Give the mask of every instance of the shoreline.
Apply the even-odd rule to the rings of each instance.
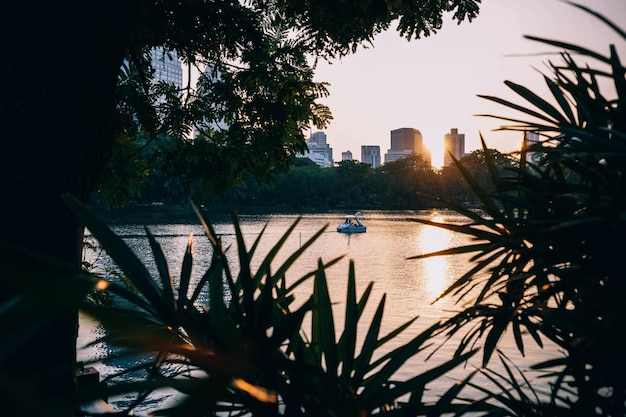
[[[135,204],[124,207],[110,208],[105,206],[92,204],[88,206],[91,211],[104,221],[108,223],[166,223],[174,219],[178,222],[198,223],[198,218],[191,206],[148,204],[143,205]],[[356,211],[412,212],[416,212],[424,210],[442,210],[435,207],[429,208],[405,209],[383,208],[379,207],[371,208],[339,208],[324,210],[320,210],[310,207],[306,207],[298,210],[282,205],[274,206],[244,206],[234,207],[235,212],[239,215],[295,214],[336,213],[340,215],[350,214]],[[210,218],[217,218],[230,217],[231,207],[222,205],[204,207]]]

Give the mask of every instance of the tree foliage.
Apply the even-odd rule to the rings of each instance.
[[[384,166],[374,169],[369,165],[355,161],[341,161],[333,168],[321,168],[307,158],[298,158],[288,172],[278,175],[274,184],[258,185],[253,177],[248,177],[243,186],[239,187],[240,197],[235,207],[242,208],[246,207],[284,206],[288,209],[301,210],[309,208],[322,209],[348,208],[353,209],[417,209],[430,208],[438,205],[424,195],[435,196],[471,206],[475,206],[479,203],[456,166],[451,166],[438,170],[424,163],[420,157],[413,155],[404,159],[388,163]],[[488,167],[483,156],[485,150],[478,150],[460,160],[461,165],[476,177],[478,182],[487,188],[492,187],[488,172]],[[493,149],[488,150],[499,161],[498,166],[503,169],[514,166],[510,156],[504,155]],[[229,204],[229,200],[223,196],[227,194],[206,201],[207,205],[216,204]],[[135,202],[152,203],[152,199],[136,199]],[[158,198],[160,202],[168,198]]]
[[[190,67],[213,68],[222,72],[222,91],[206,97],[230,126],[229,131],[211,138],[206,147],[209,152],[224,151],[227,158],[236,155],[235,171],[228,171],[221,177],[235,184],[243,169],[263,179],[289,166],[295,151],[303,148],[304,139],[298,129],[313,122],[321,126],[328,118],[327,111],[316,102],[324,88],[310,81],[314,59],[336,57],[355,51],[357,45],[371,39],[399,18],[403,35],[424,35],[439,27],[442,14],[454,10],[459,20],[474,18],[478,0],[433,1],[416,6],[414,2],[378,0],[361,5],[343,3],[264,0],[253,1],[90,0],[72,2],[21,2],[3,10],[0,37],[6,60],[0,68],[0,131],[3,149],[0,155],[0,239],[80,266],[83,229],[67,209],[60,195],[71,193],[84,202],[101,181],[117,142],[126,144],[140,132],[154,138],[166,134],[175,138],[184,148],[172,169],[184,180],[190,157],[184,137],[194,123],[211,117],[192,84],[180,92],[160,83],[152,88],[145,53],[157,45],[177,52]],[[32,392],[70,392],[74,384],[76,310],[43,325],[9,357],[0,362],[0,373],[8,382],[25,374],[41,374],[53,364],[63,364],[63,371],[32,383]],[[0,298],[3,307],[21,295],[9,277],[1,281],[5,288]],[[204,166],[208,178],[221,176],[217,166]],[[121,169],[110,176],[116,184],[129,185],[117,176]],[[262,158],[249,158],[251,148],[257,149]],[[217,180],[208,184],[209,191],[221,184]],[[50,413],[70,416],[71,409]],[[39,207],[45,207],[45,216],[36,216]],[[191,166],[191,175],[200,168]],[[115,195],[122,202],[125,196]]]
[[[372,42],[375,36],[397,22],[397,30],[408,39],[431,35],[441,28],[444,14],[451,12],[458,22],[474,19],[478,12],[477,1],[430,1],[416,6],[403,1],[390,2],[380,1],[365,3],[337,2],[263,1],[239,3],[191,1],[182,3],[163,1],[150,6],[139,4],[135,10],[137,22],[129,38],[126,71],[118,83],[118,98],[125,115],[121,132],[142,131],[152,135],[167,134],[175,138],[176,148],[168,157],[169,175],[187,184],[202,183],[194,190],[202,192],[202,197],[219,195],[229,187],[241,183],[246,171],[262,182],[270,182],[292,165],[295,154],[306,150],[303,133],[312,125],[324,128],[332,118],[330,110],[318,101],[328,94],[326,83],[313,81],[313,72],[318,59],[338,58],[356,51],[359,45]],[[176,51],[188,68],[190,77],[197,72],[201,74],[195,86],[190,79],[181,91],[165,83],[150,83],[154,72],[147,54],[148,49],[156,46]],[[112,188],[111,194],[123,194],[128,190],[116,188],[119,183],[101,182],[102,188]],[[189,135],[196,130],[202,133],[196,140],[190,140]],[[113,160],[112,165],[125,162]]]

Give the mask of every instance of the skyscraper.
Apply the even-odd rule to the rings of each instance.
[[[342,152],[342,161],[349,161],[353,160],[353,156],[351,151],[347,150],[349,151]]]
[[[154,78],[154,82],[163,81],[170,82],[179,88],[182,88],[183,81],[182,76],[183,75],[181,62],[178,58],[176,51],[168,51],[161,47],[155,47],[150,50],[150,53],[152,65],[155,71]]]
[[[318,131],[311,134],[309,139],[306,141],[309,143],[315,143],[319,145],[326,145],[327,143],[327,137],[325,133],[320,131]]]
[[[423,136],[419,130],[412,128],[400,128],[391,131],[391,150],[398,151],[404,151],[409,150],[413,153],[421,154],[423,146]]]
[[[306,142],[308,149],[302,156],[310,159],[321,167],[332,167],[334,162],[333,163],[332,148],[327,143],[327,138],[324,132],[319,131],[312,134]]]
[[[391,147],[385,155],[385,163],[392,162],[410,155],[413,154],[424,156],[423,137],[419,130],[412,128],[400,128],[391,131]]]
[[[361,148],[361,162],[368,164],[374,169],[380,167],[380,147],[376,145],[362,145]]]
[[[444,146],[443,165],[446,166],[453,164],[453,160],[450,154],[452,154],[457,160],[462,158],[465,154],[465,134],[459,134],[457,128],[452,128],[449,133],[444,135]]]

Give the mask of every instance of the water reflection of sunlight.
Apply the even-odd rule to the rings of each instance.
[[[423,259],[424,277],[425,290],[427,291],[429,298],[433,300],[441,294],[449,283],[449,264],[450,258],[447,256],[437,256]],[[432,226],[424,226],[419,236],[418,251],[423,254],[449,248],[452,241],[452,232]]]
[[[427,277],[425,284],[425,288],[428,294],[428,298],[433,300],[440,295],[441,295],[446,288],[447,280],[446,278],[447,264],[445,257],[432,257],[424,260],[424,270]]]
[[[436,212],[435,211],[430,219],[432,222],[439,223],[443,223],[444,221],[444,217]]]

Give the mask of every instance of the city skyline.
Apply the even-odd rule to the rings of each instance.
[[[465,146],[468,153],[481,147],[479,134],[483,135],[489,147],[508,152],[519,149],[524,136],[518,132],[495,132],[503,123],[497,119],[473,116],[479,114],[511,115],[505,107],[480,98],[478,94],[497,96],[520,103],[525,103],[503,84],[507,80],[526,86],[546,97],[550,95],[540,72],[547,73],[545,64],[549,60],[560,63],[559,50],[524,38],[528,35],[578,44],[608,56],[610,43],[616,43],[622,61],[626,55],[623,44],[614,32],[593,16],[561,0],[495,0],[483,2],[479,15],[474,21],[458,25],[447,18],[439,32],[428,37],[410,41],[400,38],[394,27],[374,39],[373,46],[331,63],[320,62],[316,70],[316,80],[329,82],[330,96],[321,102],[330,106],[334,119],[324,131],[335,149],[341,152],[348,150],[357,156],[361,145],[378,145],[383,152],[389,147],[389,131],[403,127],[414,127],[422,132],[425,146],[431,151],[433,166],[442,165],[444,136],[454,127],[465,134]],[[626,0],[577,0],[583,5],[606,16],[620,27],[626,19]]]
[[[354,157],[359,154],[351,149],[341,150],[341,160],[353,160],[370,164],[374,168],[381,166],[381,164],[393,162],[413,154],[419,154],[435,168],[441,168],[452,163],[442,155],[443,164],[437,165],[433,163],[433,157],[430,150],[423,142],[423,138],[419,129],[411,127],[402,127],[390,131],[388,142],[387,151],[381,155],[381,147],[377,145],[369,145],[363,144],[359,146],[361,158]],[[332,138],[328,138],[324,131],[314,131],[306,140],[309,151],[298,156],[310,159],[322,167],[329,167],[334,166],[331,146]],[[456,128],[450,128],[449,132],[444,135],[441,140],[443,147],[450,150],[457,160],[470,153],[465,147],[465,135]],[[384,155],[384,162],[380,159]],[[345,157],[350,154],[350,158]]]

